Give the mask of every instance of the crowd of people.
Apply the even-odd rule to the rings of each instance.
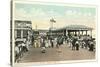
[[[58,49],[60,45],[63,44],[63,38],[64,40],[63,36],[51,37],[49,37],[49,38],[45,36],[40,36],[42,37],[38,37],[37,40],[36,38],[33,45],[35,48],[40,47],[43,49],[40,49],[44,51],[46,48],[52,48],[57,47]],[[43,53],[44,53],[44,52],[43,51]]]
[[[25,41],[15,41],[15,62],[19,62],[20,58],[22,58],[24,53],[28,52],[29,50],[30,42],[27,40],[23,40]]]
[[[60,48],[60,45],[64,45],[65,44],[72,48],[72,50],[79,50],[80,48],[84,48],[89,50],[90,51],[95,51],[95,39],[88,35],[82,35],[78,36],[76,35],[70,36],[66,36],[60,35],[58,36],[49,38],[45,36],[41,37],[36,39],[34,43],[36,44],[33,46],[38,47],[43,47],[41,48],[45,49],[49,47],[50,49],[50,47],[52,48],[57,47],[55,48]]]
[[[52,36],[53,37],[41,36],[40,38],[40,36],[35,39],[32,39],[32,44],[30,44],[36,48],[39,47],[37,48],[41,48],[41,52],[44,53],[46,52],[46,48],[53,48],[57,47],[55,48],[60,49],[60,46],[63,45],[69,46],[72,50],[76,50],[79,51],[81,47],[82,48],[87,49],[90,51],[95,51],[95,39],[88,35],[83,35],[77,36],[79,35],[68,36],[61,35],[57,36],[54,37]],[[18,58],[19,60],[23,55],[23,54],[29,50],[29,46],[30,42],[27,40],[23,41],[19,41],[21,42],[18,41],[18,43],[16,40],[15,45],[15,62],[18,62]]]
[[[72,50],[79,50],[80,46],[82,48],[88,49],[90,51],[95,51],[95,43],[96,45],[95,39],[88,35],[84,35],[78,36],[76,35],[69,38],[68,36],[67,42],[72,48]]]

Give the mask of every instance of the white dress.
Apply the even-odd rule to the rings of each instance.
[[[45,47],[48,47],[48,43],[46,39],[45,42]]]
[[[48,42],[48,46],[51,47],[51,43],[49,39]]]
[[[17,45],[15,48],[15,53],[18,54],[19,54],[19,49]]]

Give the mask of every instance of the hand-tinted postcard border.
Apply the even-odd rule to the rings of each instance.
[[[61,3],[57,3],[51,2],[53,3],[49,2],[42,2],[28,1],[12,1],[11,4],[12,4],[11,9],[12,7],[11,13],[12,11],[11,15],[12,13],[11,17],[12,16],[11,18],[12,22],[11,21],[12,25],[11,24],[12,31],[11,29],[12,36],[11,34],[12,38],[11,36],[12,44],[12,49],[11,47],[12,51],[11,53],[12,55],[12,63],[11,61],[12,65],[13,66],[17,67],[22,66],[20,67],[24,66],[28,66],[40,64],[51,64],[64,63],[72,63],[79,62],[77,63],[81,62],[94,61],[98,60],[97,59],[98,46],[97,48],[98,45],[97,38],[98,33],[97,35],[98,28],[97,25],[98,24],[97,21],[97,6],[93,5],[87,5],[83,4],[85,5],[79,4],[73,4]],[[52,61],[44,62],[40,62],[26,63],[17,63],[19,64],[14,63],[14,26],[15,28],[14,24],[15,26],[14,22],[15,18],[14,19],[15,14],[14,16],[15,7],[15,3],[20,3],[31,4],[35,4],[48,5],[55,5],[64,6],[68,6],[72,7],[70,6],[74,7],[72,6],[77,7],[92,7],[96,8],[96,20],[95,18],[96,26],[96,54],[95,58],[96,56],[95,60],[80,60],[66,61],[56,61],[52,62],[54,61],[50,62]]]

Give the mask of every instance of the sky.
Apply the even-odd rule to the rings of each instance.
[[[55,23],[53,23],[53,27],[55,28],[59,28],[64,27],[68,25],[77,25],[75,24],[80,25],[85,25],[90,27],[95,28],[96,21],[95,20],[96,13],[96,9],[92,7],[83,7],[77,6],[79,7],[69,6],[65,6],[55,5],[51,5],[35,4],[31,4],[27,3],[29,4],[23,3],[15,3],[14,17],[15,19],[24,20],[28,20],[32,21],[32,28],[35,29],[36,29],[37,26],[37,29],[48,29],[52,26],[51,25],[50,19],[53,18],[55,18],[53,19],[57,22]]]

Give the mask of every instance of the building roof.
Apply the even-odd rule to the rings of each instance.
[[[20,29],[25,28],[25,29],[28,28],[28,29],[31,28],[32,28],[32,24],[31,21],[18,20],[15,20],[15,28],[19,29],[18,28]]]
[[[38,29],[39,30],[34,30],[32,31],[44,32],[48,32],[50,30],[46,30]]]
[[[70,25],[66,27],[66,29],[71,30],[92,30],[93,28],[83,25]]]
[[[15,20],[15,22],[19,23],[23,23],[32,24],[32,22],[31,21],[23,20]]]
[[[63,29],[70,30],[93,30],[93,28],[83,25],[68,25],[68,26],[58,29],[55,30],[65,30]]]

